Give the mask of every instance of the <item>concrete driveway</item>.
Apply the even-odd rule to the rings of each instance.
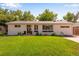
[[[76,36],[72,37],[64,37],[67,39],[74,41],[79,43],[79,36]]]

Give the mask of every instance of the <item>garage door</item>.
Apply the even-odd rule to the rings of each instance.
[[[79,27],[74,27],[73,30],[73,34],[75,35],[79,35]]]

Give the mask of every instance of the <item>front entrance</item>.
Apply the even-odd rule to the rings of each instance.
[[[32,32],[31,25],[27,25],[27,35],[32,35]]]
[[[73,27],[73,34],[75,35],[79,35],[79,27]]]

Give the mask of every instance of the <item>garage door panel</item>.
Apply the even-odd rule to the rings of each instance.
[[[79,35],[79,27],[74,27],[73,30],[73,34],[75,35]]]

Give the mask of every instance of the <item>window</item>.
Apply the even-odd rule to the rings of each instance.
[[[38,31],[38,25],[34,25],[34,30],[35,32]]]
[[[32,25],[27,25],[28,28],[32,27],[30,26]]]
[[[43,27],[43,32],[52,32],[53,30],[53,26],[51,25],[43,25],[42,29]]]
[[[19,25],[15,25],[15,27],[22,27]]]
[[[27,31],[31,31],[31,25],[27,25]]]
[[[69,26],[61,26],[61,28],[69,28]]]

